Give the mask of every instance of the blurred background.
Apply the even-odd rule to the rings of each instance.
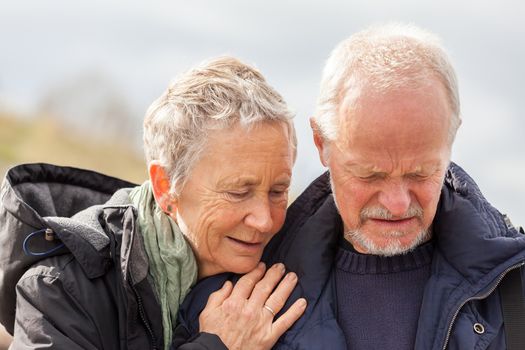
[[[472,175],[490,201],[503,212],[508,213],[516,224],[525,225],[525,117],[525,95],[521,84],[525,79],[525,2],[507,0],[486,2],[474,1],[357,1],[329,0],[308,2],[295,0],[163,1],[64,0],[14,1],[0,0],[0,176],[15,163],[41,161],[89,168],[137,182],[144,181],[146,175],[141,146],[142,117],[149,105],[178,73],[211,56],[230,54],[256,65],[296,112],[299,147],[292,192],[295,196],[322,171],[307,122],[314,109],[322,67],[328,54],[337,43],[354,32],[372,24],[388,21],[412,22],[438,34],[449,51],[459,78],[463,123],[457,138],[453,159]]]

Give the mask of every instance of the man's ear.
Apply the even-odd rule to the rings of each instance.
[[[168,176],[164,168],[157,162],[153,160],[150,164],[148,168],[151,183],[155,199],[157,203],[165,213],[169,214],[176,214],[176,198],[170,194],[171,184]]]
[[[312,129],[313,133],[314,142],[318,151],[320,160],[323,165],[323,166],[328,167],[328,156],[327,158],[328,150],[328,146],[314,118],[312,116],[310,119],[310,125]]]

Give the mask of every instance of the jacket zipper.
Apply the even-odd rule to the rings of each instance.
[[[149,336],[151,348],[154,350],[158,350],[156,337],[147,319],[143,304],[141,295],[140,295],[135,286],[135,281],[132,275],[129,271],[124,271],[129,277],[128,283],[135,295],[140,318],[143,324],[144,325]]]
[[[157,350],[156,339],[154,334],[148,321],[147,321],[144,309],[142,302],[142,299],[140,295],[136,289],[133,283],[133,281],[130,281],[130,285],[135,295],[137,300],[137,304],[139,312],[140,317],[143,323],[149,334],[150,339],[151,343],[152,349]]]
[[[491,294],[492,294],[499,285],[503,279],[509,272],[513,270],[521,267],[525,265],[525,261],[520,263],[512,266],[506,269],[498,278],[496,282],[489,291],[481,295],[474,296],[467,299],[461,304],[455,312],[451,321],[449,325],[445,340],[444,345],[442,349],[446,350],[454,323],[461,309],[467,303],[473,300],[479,300],[487,298]]]
[[[151,348],[154,350],[158,350],[156,338],[146,317],[143,304],[142,299],[135,286],[134,279],[130,272],[123,271],[119,268],[120,264],[120,258],[118,259],[116,258],[120,255],[116,254],[117,244],[116,238],[114,232],[109,235],[110,239],[110,257],[115,265],[115,268],[119,271],[119,275],[122,280],[126,281],[126,279],[122,276],[126,273],[129,277],[128,284],[131,288],[135,295],[137,302],[139,313],[141,320],[145,327],[149,337]],[[125,290],[123,294],[126,294]],[[106,230],[106,227],[103,228]],[[127,317],[127,310],[126,315]]]

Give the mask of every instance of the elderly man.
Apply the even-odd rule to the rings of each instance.
[[[299,284],[289,303],[299,295],[305,296],[309,305],[303,317],[280,339],[275,348],[286,349],[511,349],[502,314],[501,285],[507,285],[505,276],[519,272],[525,261],[525,238],[495,209],[485,200],[473,180],[458,166],[449,161],[456,132],[461,123],[458,92],[455,74],[445,52],[433,35],[413,26],[388,25],[374,28],[353,35],[334,50],[325,67],[316,114],[310,121],[321,162],[330,170],[312,183],[289,209],[284,227],[267,247],[263,259],[268,262],[280,261],[299,275]],[[184,305],[181,315],[191,320],[191,305]],[[194,296],[205,289],[200,285],[194,291]]]

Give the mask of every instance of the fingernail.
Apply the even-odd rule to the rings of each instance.
[[[297,279],[297,275],[293,272],[289,272],[291,273],[288,273],[286,277],[288,280],[292,282],[296,280]]]
[[[280,263],[278,263],[273,266],[280,271],[282,273],[286,272],[285,271],[285,267],[284,264]]]
[[[257,268],[262,269],[266,266],[265,265],[264,262],[259,262],[258,266],[257,267]]]
[[[300,307],[305,308],[307,305],[306,299],[302,298],[300,298],[299,300],[298,298],[299,305]]]

